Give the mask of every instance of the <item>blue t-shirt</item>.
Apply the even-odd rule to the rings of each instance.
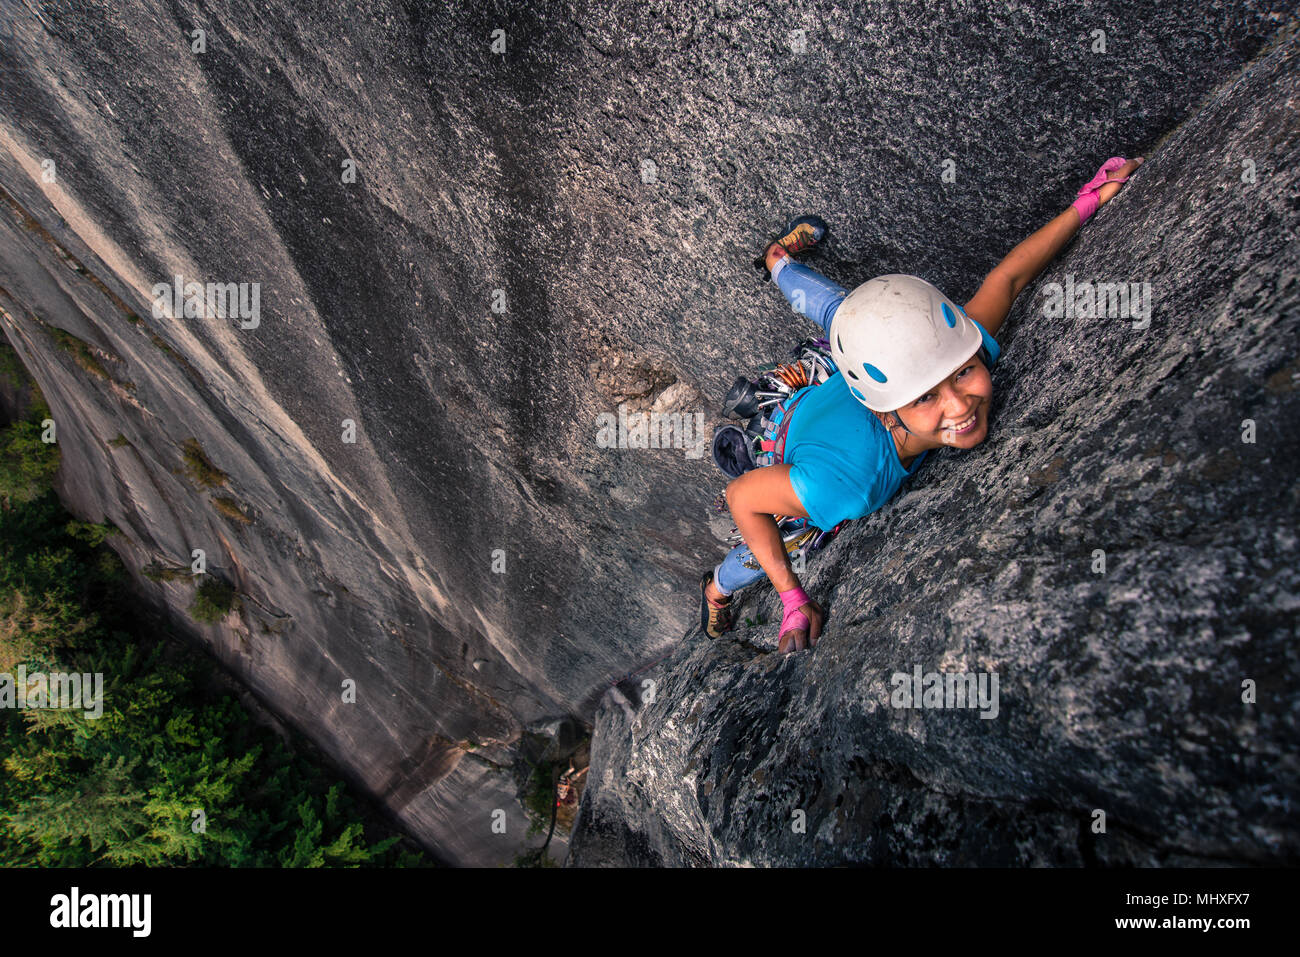
[[[827,531],[844,520],[857,519],[882,507],[897,491],[904,480],[918,471],[929,451],[921,453],[906,471],[899,458],[894,440],[876,417],[851,394],[839,372],[820,385],[799,390],[812,392],[799,403],[788,430],[783,462],[792,465],[789,476],[793,488],[814,526]],[[991,365],[1000,355],[1000,346],[977,322]]]

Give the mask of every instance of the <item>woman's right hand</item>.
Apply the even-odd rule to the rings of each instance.
[[[799,610],[809,621],[809,629],[792,628],[779,635],[778,652],[783,654],[815,647],[820,636],[824,619],[824,613],[820,605],[812,600],[800,606]]]

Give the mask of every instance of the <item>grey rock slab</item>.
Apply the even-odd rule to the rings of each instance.
[[[846,531],[810,564],[804,587],[831,615],[817,649],[783,657],[774,653],[773,626],[710,643],[697,632],[646,676],[648,697],[630,684],[606,695],[596,716],[591,776],[571,845],[570,865],[1154,865],[1294,863],[1300,850],[1297,761],[1297,558],[1300,299],[1298,226],[1300,50],[1293,33],[1217,90],[1205,106],[1179,126],[1018,302],[1002,332],[989,439],[971,451],[943,450],[901,497]],[[1150,282],[1154,302],[1146,320],[1044,315],[1054,282]],[[999,677],[997,708],[906,707],[893,678],[916,670]],[[739,593],[737,615],[780,621],[780,606],[768,586]]]
[[[837,233],[817,265],[843,284],[902,269],[968,294],[998,257],[1065,203],[1109,154],[1140,152],[1187,118],[1283,26],[1272,4],[895,4],[659,4],[317,4],[127,1],[7,6],[0,20],[0,282],[4,332],[40,383],[61,431],[60,491],[74,514],[124,528],[123,556],[134,571],[150,560],[186,565],[194,547],[240,591],[241,610],[214,627],[187,623],[191,583],[136,581],[141,596],[202,643],[278,717],[302,731],[449,863],[499,865],[528,847],[519,800],[522,729],[537,720],[590,719],[609,685],[674,650],[695,619],[699,572],[721,556],[708,509],[724,479],[690,449],[601,448],[597,417],[624,409],[702,414],[711,432],[730,379],[812,331],[754,276],[748,261],[792,213],[821,211]],[[1167,468],[1136,416],[1102,424],[1084,378],[1032,378],[1072,362],[1117,391],[1116,369],[1167,370],[1162,403],[1203,385],[1210,408],[1231,409],[1235,385],[1201,380],[1195,349],[1183,364],[1137,337],[1070,339],[1015,321],[1001,390],[1003,429],[965,465],[945,462],[889,515],[938,562],[969,559],[1001,568],[1027,548],[1031,523],[1050,528],[1048,502],[1083,520],[1134,521],[1133,535],[1179,528],[1139,475]],[[1138,250],[1133,230],[1155,230],[1172,296],[1199,247],[1214,284],[1275,318],[1242,359],[1264,374],[1286,294],[1220,233],[1212,213],[1223,198],[1208,177],[1195,195],[1175,183],[1103,209],[1075,256]],[[1047,485],[1025,509],[1000,492],[983,557],[940,507],[958,487],[966,509],[988,485],[1047,467],[1041,430],[1059,411],[1080,430],[1066,484],[1108,476],[1110,493],[1085,507]],[[259,283],[259,322],[153,314],[153,288],[177,275],[204,283]],[[942,602],[931,570],[906,557],[876,601]],[[1263,501],[1226,480],[1174,501],[1222,518]],[[184,473],[180,449],[191,436],[228,479],[223,489],[198,489]],[[49,326],[79,337],[111,377],[92,375],[51,340]],[[1227,477],[1268,468],[1225,449],[1215,461]],[[849,543],[836,542],[823,565],[854,580]],[[1161,613],[1134,597],[1134,625],[1159,635]],[[1101,452],[1101,426],[1133,458],[1131,467]],[[1026,558],[1004,589],[1030,590],[1035,568]],[[1197,209],[1205,234],[1191,248],[1180,223]],[[1168,173],[1153,159],[1142,175],[1153,189]],[[356,682],[357,704],[340,699],[344,680]],[[1178,175],[1210,177],[1179,160]]]

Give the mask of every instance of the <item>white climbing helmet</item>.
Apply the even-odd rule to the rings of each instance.
[[[874,278],[854,289],[840,304],[832,322],[829,336],[831,355],[852,394],[871,411],[887,412],[902,408],[954,373],[977,352],[984,342],[980,332],[961,307],[925,280],[912,275],[890,274]]]

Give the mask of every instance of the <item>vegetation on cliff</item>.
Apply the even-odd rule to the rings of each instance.
[[[214,682],[212,662],[174,639],[151,635],[136,616],[123,564],[103,542],[115,528],[76,520],[64,511],[50,485],[58,466],[57,445],[42,442],[40,421],[50,414],[43,401],[36,401],[25,419],[0,430],[0,684],[0,866],[368,866],[429,864],[428,859],[371,813],[339,781],[250,717],[239,701]],[[79,708],[18,708],[15,690],[20,668],[28,675],[102,674],[102,715],[95,717],[90,688],[84,689]],[[215,609],[222,596],[207,596]]]

